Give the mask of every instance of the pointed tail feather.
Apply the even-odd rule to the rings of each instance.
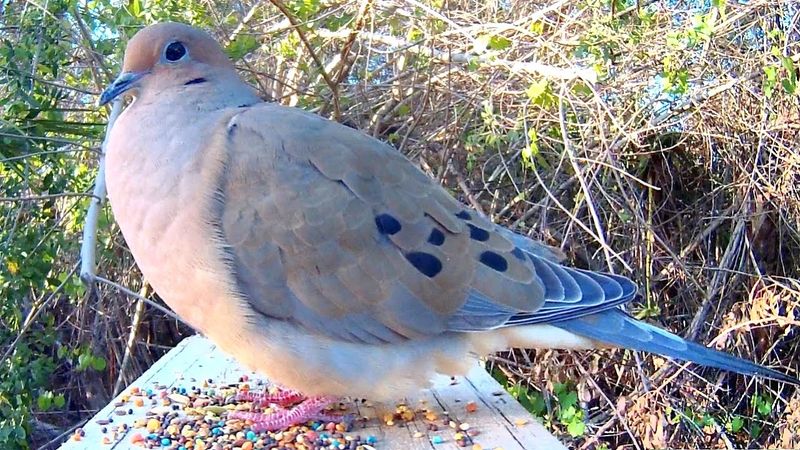
[[[620,309],[614,308],[593,314],[573,319],[552,323],[552,325],[593,340],[625,348],[643,351],[743,374],[761,376],[793,384],[800,384],[799,379],[723,352],[708,348],[696,343],[687,341],[676,335],[632,318]]]

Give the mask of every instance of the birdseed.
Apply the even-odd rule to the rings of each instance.
[[[95,420],[102,430],[101,444],[106,447],[123,439],[140,448],[169,450],[376,450],[377,438],[370,435],[364,436],[355,432],[354,428],[364,429],[367,425],[367,418],[352,419],[344,403],[335,404],[328,408],[326,415],[341,415],[341,422],[326,422],[314,421],[273,432],[261,431],[253,421],[232,417],[231,412],[270,413],[270,408],[254,406],[252,393],[266,390],[263,382],[242,375],[238,383],[216,383],[210,379],[200,381],[199,386],[167,388],[163,385],[156,385],[151,388],[132,387],[120,397],[121,401],[114,403],[115,409],[108,418]],[[431,411],[425,401],[415,406],[404,403],[396,404],[395,411],[376,418],[388,426],[401,426],[418,420],[427,428],[429,441],[435,445],[450,442],[476,450],[482,448],[471,439],[480,433],[468,423],[452,418],[447,411],[441,412]],[[145,417],[133,420],[130,426],[126,423],[114,424],[114,416],[124,417],[143,412]],[[80,428],[70,438],[81,441],[85,434]],[[468,413],[475,412],[474,401],[465,406]],[[416,431],[414,438],[426,437],[425,433]]]
[[[252,402],[236,400],[238,394],[250,391],[251,385],[247,376],[242,376],[239,383],[217,385],[211,380],[204,380],[201,388],[193,386],[189,389],[185,387],[168,388],[161,386],[144,389],[134,386],[115,403],[114,415],[123,416],[133,414],[135,409],[150,405],[145,419],[137,419],[132,423],[133,432],[127,439],[131,444],[148,449],[174,450],[375,450],[376,437],[351,434],[354,426],[364,427],[364,420],[344,420],[348,417],[342,414],[342,423],[313,421],[275,432],[253,430],[253,421],[228,418],[231,411],[254,411]],[[101,444],[107,446],[126,438],[127,424],[113,425],[113,418],[96,420],[97,424],[103,426]],[[74,440],[81,440],[85,433],[79,428],[70,438]],[[343,409],[344,405],[334,405],[336,415]],[[410,415],[403,409],[399,414],[404,418]]]

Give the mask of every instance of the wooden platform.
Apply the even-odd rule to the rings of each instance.
[[[387,411],[394,411],[397,405],[378,405],[360,404],[352,406],[362,416],[370,418],[365,428],[356,430],[358,434],[376,436],[377,442],[371,445],[377,450],[454,450],[462,448],[492,450],[565,450],[564,446],[550,434],[484,370],[477,365],[467,377],[454,380],[442,377],[432,390],[421,392],[419,398],[408,402],[409,407],[421,404],[443,417],[445,412],[458,423],[468,423],[470,429],[479,431],[465,447],[459,447],[453,438],[457,430],[441,425],[437,431],[431,431],[422,417],[388,426],[381,419]],[[220,351],[204,337],[194,336],[186,339],[162,358],[132,385],[143,390],[157,386],[166,387],[190,386],[201,380],[211,379],[234,383],[246,374],[251,380],[264,379],[240,367],[236,361]],[[130,388],[94,416],[83,428],[84,436],[77,441],[71,438],[60,447],[64,450],[107,449],[142,449],[141,444],[131,443],[133,434],[147,432],[134,427],[135,421],[145,418],[151,406],[134,407],[129,403],[122,404],[122,395],[129,393]],[[473,412],[467,412],[467,402],[475,402],[477,409]],[[116,439],[112,439],[111,427],[118,429]],[[129,429],[124,432],[118,430],[125,423]],[[104,424],[109,418],[113,418],[113,424]],[[112,442],[103,444],[103,437]],[[178,448],[156,446],[162,449]]]

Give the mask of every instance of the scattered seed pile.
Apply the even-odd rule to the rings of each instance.
[[[103,431],[102,444],[112,444],[124,439],[144,448],[187,450],[241,450],[266,449],[319,450],[323,449],[356,450],[376,450],[373,446],[377,441],[376,437],[349,433],[357,426],[362,426],[363,420],[346,420],[348,411],[340,404],[342,422],[311,422],[276,432],[254,430],[252,421],[229,418],[229,413],[236,411],[255,411],[252,402],[236,400],[251,389],[248,378],[243,376],[238,383],[217,384],[211,378],[191,387],[175,387],[157,386],[145,389],[133,387],[116,402],[114,415],[122,417],[134,414],[135,408],[149,407],[145,418],[136,419],[133,424],[115,423],[114,416],[96,421]],[[84,434],[81,428],[72,435],[72,440],[81,440]],[[263,383],[259,382],[252,389],[264,389]]]
[[[256,407],[249,393],[263,391],[266,387],[262,381],[251,382],[247,376],[242,376],[237,383],[217,383],[211,378],[189,387],[169,387],[160,384],[150,388],[131,387],[115,404],[114,412],[109,418],[96,420],[102,431],[101,445],[111,445],[127,439],[129,443],[144,448],[171,450],[376,450],[376,436],[358,434],[370,423],[370,418],[358,416],[346,402],[333,405],[325,414],[341,417],[341,421],[315,421],[278,431],[260,431],[251,420],[232,418],[232,412],[270,412],[269,407]],[[427,408],[423,401],[417,409],[405,404],[396,404],[395,411],[380,418],[385,426],[395,426],[421,419],[429,433],[414,432],[414,438],[428,438],[432,444],[441,444],[450,440],[460,447],[483,450],[473,439],[480,432],[468,423],[452,419],[447,412],[440,414]],[[79,441],[86,438],[84,430],[80,428],[71,435],[72,440]],[[125,422],[126,417],[136,414],[141,415],[141,408],[148,408],[145,417]],[[477,409],[476,402],[467,402],[465,408],[466,413],[474,413]],[[498,447],[493,450],[504,450]]]

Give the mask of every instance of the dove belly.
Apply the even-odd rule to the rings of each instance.
[[[275,383],[298,390],[308,395],[350,396],[378,401],[390,401],[415,396],[422,389],[429,387],[433,378],[438,375],[456,376],[465,374],[477,363],[476,358],[516,346],[531,348],[595,348],[594,342],[549,325],[533,325],[479,332],[461,333],[450,333],[389,344],[372,344],[342,341],[314,334],[291,322],[260,316],[250,323],[243,340],[232,349],[225,349],[247,367],[266,376]]]

